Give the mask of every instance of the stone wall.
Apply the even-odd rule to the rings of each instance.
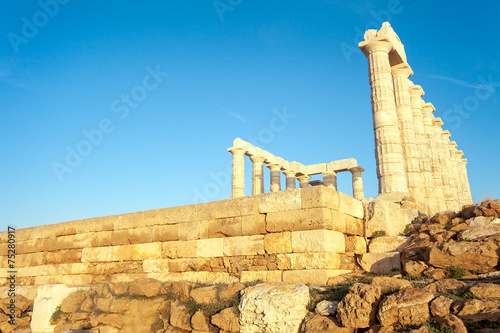
[[[325,186],[310,187],[186,206],[182,206],[88,219],[16,230],[16,265],[18,286],[32,286],[63,283],[70,286],[79,285],[94,285],[105,282],[131,281],[143,277],[155,278],[161,281],[182,281],[220,283],[260,280],[274,282],[297,282],[325,284],[329,277],[344,273],[354,267],[354,252],[364,251],[358,246],[364,239],[363,207],[362,202]],[[7,280],[7,232],[1,232],[0,237],[0,286],[7,286]]]

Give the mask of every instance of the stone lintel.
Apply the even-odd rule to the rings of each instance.
[[[353,158],[349,158],[347,159],[337,160],[326,164],[327,169],[326,171],[327,173],[338,172],[344,172],[353,167],[359,166],[358,165],[357,160]]]

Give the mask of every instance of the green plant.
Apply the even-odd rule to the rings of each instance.
[[[446,270],[453,279],[460,279],[466,275],[467,275],[468,271],[466,269],[454,266],[448,266],[450,267],[446,267]]]
[[[313,301],[309,301],[307,305],[306,304],[306,309],[310,312],[314,312],[316,305]]]
[[[388,296],[393,294],[399,292],[401,288],[395,287],[397,288],[391,288],[387,290],[383,291],[383,293],[381,293],[385,296]]]
[[[190,316],[193,316],[200,308],[198,304],[191,298],[187,300],[180,303],[185,306]]]
[[[406,237],[410,236],[418,232],[415,227],[415,226],[411,224],[407,224],[403,232]]]
[[[460,237],[458,240],[460,242],[465,242],[463,241],[467,242],[470,242],[471,240],[467,238]]]
[[[54,322],[60,319],[61,315],[65,313],[61,310],[61,306],[57,306],[54,312],[51,317],[52,321],[54,321]]]
[[[491,329],[500,328],[500,322],[492,322],[483,321],[479,322],[474,322],[464,323],[469,333],[474,333],[481,329]]]
[[[452,328],[448,327],[433,320],[426,322],[426,326],[429,332],[432,333],[452,333],[454,332]]]
[[[474,298],[474,295],[470,291],[470,287],[466,287],[464,288],[452,291],[443,295],[444,296],[453,300],[454,303],[461,300],[472,299]]]
[[[471,273],[469,274],[478,275],[482,273],[478,270],[473,270],[469,271]]]
[[[386,232],[382,230],[378,230],[378,231],[373,232],[372,237],[373,238],[381,237],[386,235]]]
[[[423,324],[417,325],[411,325],[407,324],[405,325],[398,323],[394,328],[398,333],[409,332],[412,330],[418,329],[423,326],[421,325]]]
[[[429,278],[423,275],[415,276],[411,276],[405,275],[407,276],[403,276],[402,279],[409,281],[414,281],[425,280],[429,279]]]
[[[81,330],[89,330],[93,327],[92,326],[88,324],[83,326],[82,325]]]

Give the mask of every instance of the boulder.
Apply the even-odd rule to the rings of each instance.
[[[425,322],[429,317],[429,308],[428,303],[433,299],[434,295],[430,292],[424,289],[412,288],[406,288],[395,294],[389,296],[381,301],[378,312],[377,317],[383,326],[387,326],[397,323],[402,325],[419,324]]]
[[[215,286],[207,286],[209,287],[204,287],[200,288],[192,289],[190,293],[191,298],[197,303],[200,304],[212,304],[218,301],[217,296],[217,287]]]
[[[446,271],[443,269],[429,267],[429,268],[424,271],[423,274],[424,275],[433,279],[438,280],[442,279],[446,277]]]
[[[474,228],[471,228],[460,233],[460,238],[468,240],[475,240],[484,237],[500,234],[500,224],[496,223],[492,224],[487,224],[483,226],[479,226]]]
[[[456,215],[455,212],[451,211],[446,211],[438,213],[431,217],[430,222],[436,224],[444,225],[451,221]]]
[[[242,283],[232,283],[234,284],[230,284],[222,286],[219,291],[218,297],[222,300],[229,300],[234,297],[235,297],[239,294],[241,290],[245,289],[245,285]]]
[[[450,308],[453,302],[451,299],[443,296],[439,296],[431,302],[430,307],[431,315],[434,317],[442,317],[448,315],[450,312]]]
[[[452,266],[463,268],[469,270],[476,270],[482,273],[494,270],[493,268],[498,265],[499,256],[497,252],[498,247],[493,241],[483,242],[465,242],[467,241],[457,242],[452,241],[450,242],[440,242],[432,244],[428,250],[427,261],[430,265],[441,268]]]
[[[209,331],[210,329],[208,318],[205,316],[203,311],[202,310],[198,310],[191,318],[191,325],[194,330],[203,331]]]
[[[302,325],[300,332],[303,333],[354,333],[356,329],[343,327],[338,323],[336,319],[319,315],[315,315],[306,319]]]
[[[381,287],[357,283],[349,287],[349,292],[340,302],[337,309],[337,318],[342,325],[342,326],[352,328],[367,328],[375,324],[377,310],[381,297]]]
[[[175,301],[176,302],[171,302],[170,315],[170,323],[172,326],[186,330],[190,330],[192,329],[190,323],[190,315],[187,308],[179,302]]]
[[[491,299],[492,300],[500,300],[500,285],[496,284],[488,283],[479,283],[470,288],[470,290],[474,296],[475,298],[483,300]]]
[[[266,331],[280,333],[294,333],[298,331],[299,327],[307,312],[306,306],[309,301],[309,288],[303,284],[264,283],[249,287],[242,291],[241,303],[239,304],[241,332],[259,332]]]
[[[372,281],[371,285],[378,286],[382,287],[381,288],[382,293],[388,292],[392,290],[398,290],[413,286],[412,285],[410,281],[405,280],[392,277],[387,277],[381,276],[379,277],[374,277]]]
[[[403,264],[410,260],[417,261],[423,261],[426,253],[429,247],[432,243],[429,236],[425,234],[418,234],[413,237],[410,245],[405,248],[401,254],[401,259]]]
[[[401,267],[400,252],[388,252],[386,253],[366,253],[361,256],[359,263],[365,271],[370,272],[377,274],[389,274],[400,271]]]
[[[465,322],[477,322],[484,321],[495,322],[500,321],[500,300],[486,300],[472,299],[466,301],[462,303],[458,310],[457,316]]]
[[[452,292],[457,291],[466,287],[467,285],[466,283],[453,279],[444,279],[432,283],[422,288],[430,292],[435,295],[445,294],[448,293]]]
[[[130,295],[134,295],[150,297],[154,296],[159,294],[163,286],[161,282],[155,279],[149,278],[145,278],[143,279],[139,279],[132,282],[129,285],[128,291]]]
[[[372,239],[369,244],[369,252],[371,253],[398,252],[402,252],[403,249],[410,244],[410,237],[398,236],[384,236],[378,237]]]
[[[468,332],[464,324],[460,318],[451,314],[449,314],[444,316],[436,318],[435,319],[437,322],[450,328],[452,328],[454,333],[466,333]]]
[[[85,292],[77,292],[70,295],[63,300],[61,304],[61,311],[69,313],[76,312],[79,310],[81,305],[87,297]]]
[[[211,323],[226,332],[239,332],[240,328],[239,319],[239,314],[237,309],[230,307],[232,308],[227,308],[215,315],[211,319]]]
[[[474,218],[468,223],[470,227],[480,227],[485,226],[490,224],[490,222],[495,218],[490,216],[489,217],[485,216],[479,216]]]
[[[331,301],[323,300],[318,303],[315,308],[315,313],[324,316],[334,315],[336,313],[339,302],[340,301]]]
[[[406,275],[407,275],[411,277],[416,277],[421,275],[428,267],[424,262],[420,261],[415,261],[411,260],[406,262],[403,265],[403,269]]]

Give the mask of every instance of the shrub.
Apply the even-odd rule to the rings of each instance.
[[[61,315],[65,313],[61,311],[61,306],[57,306],[54,312],[51,317],[52,321],[55,322],[60,319]]]
[[[378,231],[373,232],[372,237],[373,238],[381,237],[386,235],[386,232],[382,230],[378,230]]]
[[[448,266],[450,267],[446,267],[446,271],[447,271],[451,278],[456,279],[460,279],[464,276],[467,275],[468,271],[466,269],[454,266]]]
[[[426,325],[427,328],[430,333],[452,333],[454,332],[453,329],[437,322],[432,320],[432,321],[427,322]]]

